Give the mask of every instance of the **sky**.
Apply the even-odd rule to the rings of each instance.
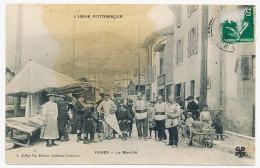
[[[118,69],[118,71],[125,69],[135,70],[137,68],[139,35],[140,33],[140,43],[142,43],[148,35],[155,31],[173,24],[173,15],[166,5],[98,5],[46,4],[39,5],[35,4],[23,4],[22,27],[22,55],[21,68],[31,59],[36,62],[69,76],[72,76],[73,38],[74,36],[74,57],[76,76],[79,77],[87,74],[89,68],[91,72],[103,69],[106,71],[109,69]],[[6,10],[6,66],[14,70],[15,66],[14,61],[16,46],[17,18],[17,4],[8,4]],[[105,19],[83,18],[75,18],[78,14],[91,15],[100,15],[104,14],[115,15],[122,15],[122,19]],[[145,51],[141,48],[142,65],[145,65]]]

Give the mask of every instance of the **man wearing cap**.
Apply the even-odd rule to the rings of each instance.
[[[104,113],[105,123],[106,127],[105,125],[105,134],[107,139],[110,140],[114,137],[112,137],[113,132],[113,128],[109,125],[107,120],[105,119],[108,117],[105,117],[111,115],[115,115],[114,113],[116,112],[117,108],[114,102],[110,99],[110,95],[108,94],[104,94],[104,99],[99,105],[97,108],[97,111],[101,113],[103,112]],[[114,120],[113,122],[112,120],[113,124],[117,124],[118,126],[118,123],[114,123]]]
[[[177,126],[179,123],[179,119],[181,112],[180,106],[176,103],[174,96],[170,96],[168,100],[168,104],[166,108],[166,111],[167,117],[165,125],[169,132],[169,146],[174,146],[174,144],[177,148],[178,142],[178,133]]]
[[[187,110],[191,112],[192,112],[192,116],[194,120],[197,120],[199,117],[199,113],[198,109],[199,111],[199,107],[194,101],[194,97],[193,96],[189,96],[187,99],[188,101]]]
[[[48,98],[49,96],[49,101],[45,103],[42,107],[42,114],[45,118],[43,128],[42,126],[40,138],[43,139],[45,139],[47,143],[46,146],[48,147],[57,146],[57,145],[54,141],[54,140],[59,138],[59,134],[57,125],[58,109],[57,104],[54,102],[56,98],[58,95],[54,94],[47,94]]]
[[[135,113],[136,125],[138,133],[139,140],[143,139],[141,138],[143,137],[145,141],[147,141],[148,131],[148,120],[147,105],[145,101],[145,100],[142,99],[142,95],[141,92],[138,92],[137,95],[137,101],[135,102],[134,103],[132,108],[134,115]]]
[[[59,138],[60,140],[63,136],[64,140],[64,141],[68,141],[69,139],[68,132],[67,134],[66,127],[68,123],[70,118],[69,117],[68,112],[67,114],[68,110],[68,107],[67,102],[63,100],[64,95],[59,95],[59,97],[57,97],[57,98],[54,102],[57,104],[58,108],[58,119],[57,117],[58,122]]]
[[[166,113],[166,107],[167,107],[166,103],[163,102],[162,97],[163,96],[159,95],[157,101],[157,102],[154,107],[155,114],[154,117],[156,125],[156,127],[158,131],[158,135],[159,141],[162,141],[166,142],[167,137],[165,131],[165,119],[167,118]]]
[[[81,133],[83,125],[83,119],[84,109],[85,111],[83,104],[84,106],[84,100],[85,100],[83,95],[79,95],[77,101],[75,103],[74,107],[75,113],[75,117],[77,132],[77,142],[81,141],[82,140],[83,140],[81,136]]]

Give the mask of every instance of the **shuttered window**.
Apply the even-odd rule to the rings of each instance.
[[[164,72],[163,71],[163,63],[164,53],[164,49],[163,49],[161,50],[160,51],[160,74],[161,76]]]
[[[189,57],[195,54],[197,54],[198,50],[198,26],[196,26],[192,28],[188,33],[188,55]]]
[[[176,64],[178,64],[178,63],[183,61],[183,39],[181,39],[177,41],[176,48],[177,52],[176,53]]]
[[[192,80],[190,83],[190,96],[193,96],[194,98],[195,86],[195,80]]]
[[[243,55],[241,59],[241,73],[242,79],[246,80],[247,79],[254,78],[255,76],[254,77],[255,73],[254,75],[255,71],[255,56],[249,55]]]

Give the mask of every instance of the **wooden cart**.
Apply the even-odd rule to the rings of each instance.
[[[179,139],[178,146],[182,147],[186,147],[191,143],[195,136],[197,140],[198,138],[198,143],[203,147],[209,148],[213,147],[213,140],[215,135],[215,131],[213,128],[206,130],[198,130],[194,129],[190,126],[186,125],[185,122],[182,122],[178,127],[178,135]]]

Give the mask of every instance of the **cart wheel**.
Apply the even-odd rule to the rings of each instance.
[[[182,147],[186,147],[190,144],[191,140],[191,133],[192,135],[191,130],[188,126],[183,126],[185,125],[178,127],[178,146]]]
[[[212,148],[213,146],[213,136],[211,135],[206,135],[208,136],[203,136],[202,140],[200,141],[200,145],[205,148]]]

